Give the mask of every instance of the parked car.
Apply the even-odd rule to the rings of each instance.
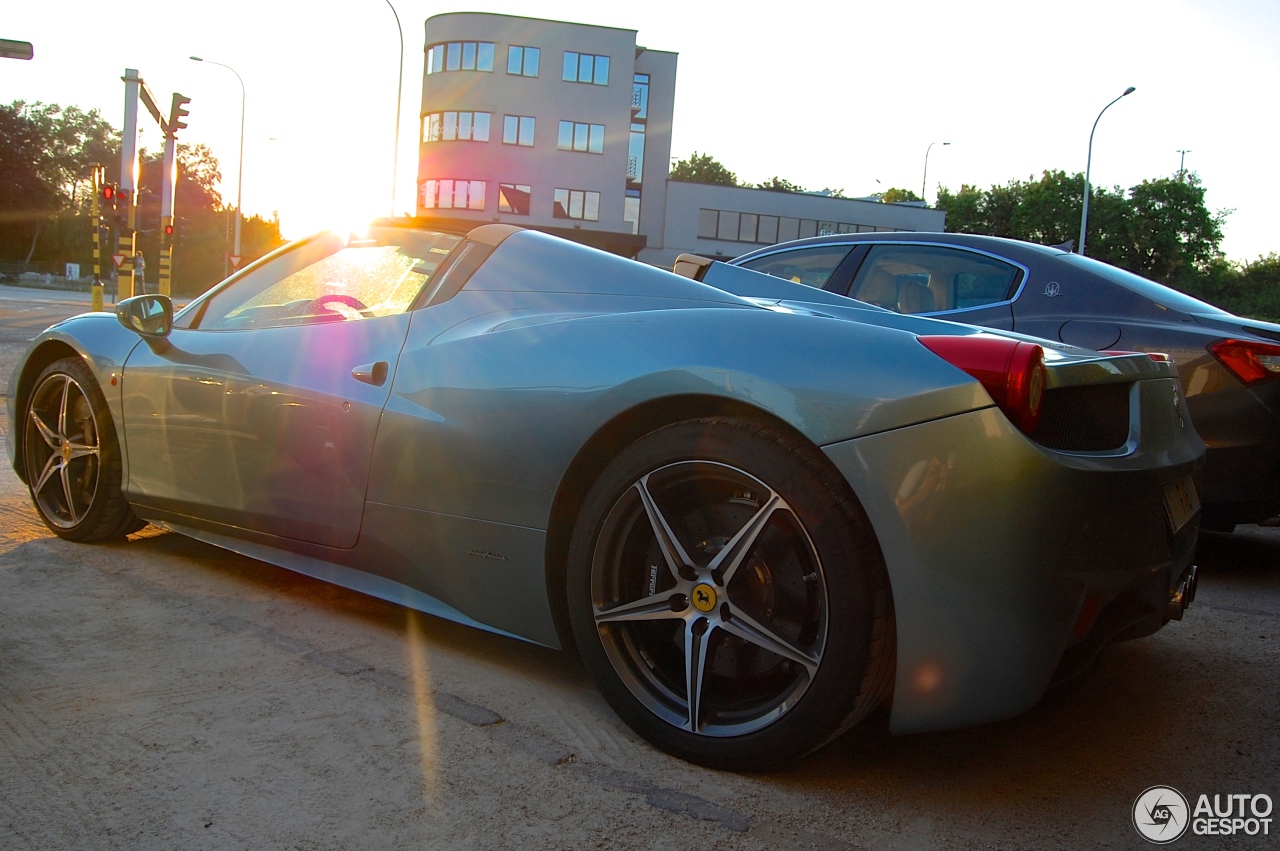
[[[1170,353],[1178,367],[1190,415],[1208,450],[1201,485],[1204,527],[1229,532],[1236,524],[1259,522],[1280,514],[1280,325],[1235,316],[1180,292],[1115,267],[1057,248],[993,237],[938,233],[871,233],[822,236],[759,249],[730,261],[735,265],[786,278],[901,313],[937,317],[1061,341],[1091,349]]]
[[[783,298],[817,291],[720,263],[705,284],[529,230],[489,224],[461,236],[399,225],[352,237],[329,233],[288,245],[243,270],[175,315],[167,298],[147,294],[120,302],[117,315],[83,314],[37,336],[10,384],[11,460],[48,528],[74,542],[119,537],[149,522],[277,565],[473,626],[553,647],[576,646],[614,710],[648,740],[682,758],[725,768],[759,768],[809,753],[888,700],[895,732],[935,730],[998,720],[1024,711],[1109,641],[1148,634],[1179,616],[1194,594],[1198,509],[1192,480],[1204,448],[1184,415],[1173,365],[1141,355],[1109,356],[873,309],[831,294],[820,310]]]

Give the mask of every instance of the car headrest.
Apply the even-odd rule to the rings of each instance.
[[[932,292],[927,285],[913,281],[906,281],[901,285],[898,296],[897,311],[904,314],[911,314],[928,313],[935,310],[935,300]]]

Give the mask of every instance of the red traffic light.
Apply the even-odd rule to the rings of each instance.
[[[102,197],[107,200],[113,200],[117,194],[117,190],[113,185],[107,184],[102,187]]]
[[[174,228],[172,224],[164,226],[164,233],[170,237],[174,232]]]

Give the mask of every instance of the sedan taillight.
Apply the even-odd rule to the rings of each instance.
[[[1280,375],[1280,345],[1251,341],[1245,341],[1234,339],[1224,339],[1210,345],[1208,349],[1229,371],[1247,385],[1271,376]]]
[[[940,357],[977,379],[1006,416],[1026,434],[1033,434],[1039,422],[1046,379],[1046,371],[1043,348],[1035,344],[987,334],[964,336],[922,336],[918,338],[921,344]]]

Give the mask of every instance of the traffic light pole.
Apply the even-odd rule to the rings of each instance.
[[[177,174],[176,153],[176,132],[188,125],[182,120],[189,112],[184,108],[191,100],[177,93],[173,93],[168,121],[156,116],[164,131],[165,137],[161,202],[161,254],[159,264],[159,292],[164,295],[171,295],[171,281],[174,223],[174,206]]]
[[[117,252],[126,258],[120,267],[118,298],[126,298],[145,291],[144,264],[136,252],[138,163],[137,158],[137,116],[140,99],[162,130],[165,140],[161,194],[161,246],[159,264],[159,293],[171,296],[171,282],[173,239],[175,219],[174,206],[177,173],[176,158],[176,132],[188,126],[183,119],[190,112],[185,108],[191,99],[177,93],[172,94],[171,110],[167,120],[161,113],[150,91],[135,69],[126,69],[123,79],[126,85],[125,124],[122,142],[121,188],[127,208],[127,236],[121,233]]]
[[[117,253],[124,256],[124,261],[120,264],[117,277],[117,300],[131,297],[135,292],[134,263],[136,244],[136,215],[138,170],[137,133],[139,90],[143,82],[136,69],[126,69],[122,79],[126,86],[125,115],[121,147],[120,187],[126,207],[126,228],[117,235]]]
[[[93,271],[93,280],[91,288],[91,310],[95,312],[103,312],[103,283],[101,277],[101,249],[100,245],[102,225],[101,208],[101,195],[102,187],[105,182],[105,168],[96,162],[93,167],[93,193],[91,207]]]

